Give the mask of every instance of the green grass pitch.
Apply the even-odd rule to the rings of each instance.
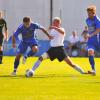
[[[3,63],[4,64],[0,65],[0,100],[100,100],[100,58],[95,58],[96,64],[97,76],[87,75],[82,75],[69,66],[64,62],[59,63],[57,60],[56,60],[52,62],[49,60],[45,60],[36,71],[35,74],[35,76],[31,78],[26,78],[25,75],[25,71],[30,68],[31,68],[34,63],[37,59],[38,58],[28,58],[26,63],[25,65],[21,64],[20,65],[18,71],[18,75],[15,77],[11,77],[10,75],[13,69],[13,65],[14,59],[16,57],[4,57]],[[72,58],[73,61],[81,66],[85,71],[90,70],[90,67],[88,62],[88,58]]]

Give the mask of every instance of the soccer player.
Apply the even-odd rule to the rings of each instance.
[[[18,51],[15,59],[14,65],[14,69],[12,73],[13,76],[15,76],[17,71],[18,66],[20,62],[21,55],[25,53],[28,47],[30,47],[32,49],[33,53],[36,53],[38,50],[38,45],[37,41],[35,37],[35,30],[38,29],[42,30],[48,37],[50,39],[52,39],[52,35],[51,37],[46,30],[46,29],[39,25],[40,24],[34,23],[32,22],[30,17],[24,17],[23,20],[23,24],[21,24],[13,35],[12,38],[12,45],[15,49],[16,45],[15,37],[17,37],[20,33],[22,36],[22,40],[18,47]]]
[[[65,32],[64,28],[61,27],[61,19],[58,17],[56,17],[53,19],[52,26],[49,27],[50,31],[50,33],[53,37],[53,38],[50,42],[50,46],[51,46],[48,51],[42,54],[39,58],[37,62],[36,62],[31,70],[31,72],[35,73],[33,72],[37,69],[44,59],[50,58],[51,62],[52,61],[57,58],[59,61],[59,62],[64,61],[68,64],[73,68],[82,74],[85,74],[85,72],[77,65],[72,62],[70,58],[66,53],[64,49],[64,42]]]
[[[96,6],[92,5],[87,8],[88,19],[87,17],[86,21],[88,28],[88,34],[89,32],[88,39],[89,37],[88,41],[87,46],[88,44],[88,50],[89,62],[91,66],[92,70],[93,71],[88,71],[88,73],[95,75],[96,73],[95,67],[94,54],[95,51],[99,51],[100,53],[100,20],[96,14]]]
[[[3,38],[6,42],[8,38],[7,24],[5,20],[3,18],[3,14],[1,10],[0,12],[0,64],[2,64],[3,54],[3,48],[2,46],[3,42]],[[3,35],[3,31],[4,29],[4,33]]]

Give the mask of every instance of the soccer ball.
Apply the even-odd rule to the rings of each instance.
[[[32,77],[34,73],[33,71],[28,69],[29,70],[26,70],[25,76],[28,77]]]

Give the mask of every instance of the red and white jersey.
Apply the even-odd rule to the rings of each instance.
[[[50,46],[53,47],[64,46],[64,40],[65,34],[61,34],[61,33],[54,29],[51,29],[50,33],[53,37],[53,38],[50,42]],[[64,28],[63,30],[65,31]]]

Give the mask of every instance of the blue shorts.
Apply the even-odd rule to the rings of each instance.
[[[100,52],[100,39],[98,42],[97,38],[93,38],[95,39],[89,39],[87,44],[88,46],[88,50],[92,50],[90,49]]]
[[[21,41],[19,45],[17,50],[17,54],[24,54],[29,46],[31,48],[34,46],[38,46],[38,45],[37,41],[26,42],[22,41]]]

